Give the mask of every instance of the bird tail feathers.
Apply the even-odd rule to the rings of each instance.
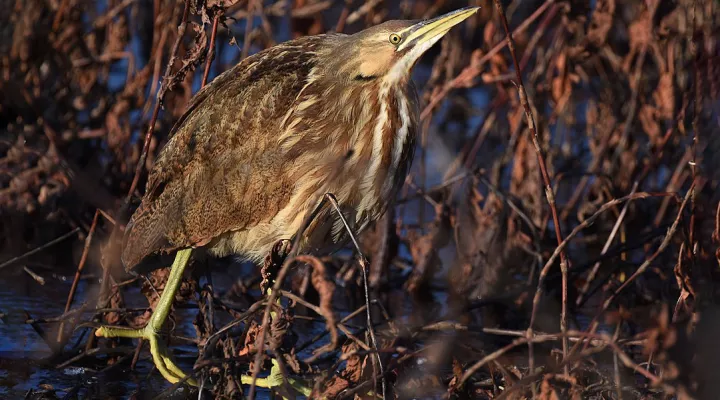
[[[162,210],[144,211],[141,206],[133,215],[125,230],[121,260],[126,271],[130,271],[136,267],[145,257],[157,251],[168,247],[168,242],[165,234],[167,227],[165,219],[167,213]]]

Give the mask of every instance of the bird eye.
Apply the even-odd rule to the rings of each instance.
[[[389,37],[390,44],[397,45],[401,42],[401,38],[399,35],[395,34],[391,34]]]

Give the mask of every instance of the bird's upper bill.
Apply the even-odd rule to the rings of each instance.
[[[432,19],[419,22],[404,29],[396,33],[400,37],[401,41],[396,50],[398,52],[419,47],[426,49],[435,43],[453,27],[476,13],[480,7],[466,7],[443,15]]]

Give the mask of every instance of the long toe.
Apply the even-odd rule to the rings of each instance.
[[[153,332],[149,329],[145,329],[146,333],[143,337],[149,341],[151,354],[155,365],[159,371],[167,380],[173,384],[184,380],[188,385],[197,386],[197,382],[192,378],[187,376],[176,364],[171,352],[162,339],[157,333]]]
[[[95,336],[110,338],[114,337],[137,338],[146,339],[149,343],[153,362],[159,371],[167,380],[173,384],[184,380],[190,385],[197,386],[196,380],[190,378],[177,366],[169,349],[156,331],[154,331],[150,325],[142,329],[131,329],[118,327],[102,326],[95,331]]]

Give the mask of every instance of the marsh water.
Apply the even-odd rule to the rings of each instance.
[[[39,331],[27,323],[27,319],[52,318],[62,315],[75,271],[76,266],[59,264],[51,268],[33,264],[32,271],[45,280],[45,285],[41,284],[23,270],[23,265],[19,264],[7,268],[0,279],[0,311],[2,318],[0,325],[0,399],[43,398],[151,398],[160,393],[170,385],[158,374],[152,371],[152,364],[146,356],[141,357],[134,370],[130,370],[130,362],[125,362],[105,372],[99,373],[107,366],[101,362],[93,363],[94,357],[58,367],[61,360],[52,358],[53,350],[46,341],[51,342],[56,338],[56,323],[38,323]],[[76,296],[76,307],[88,298],[87,294],[99,288],[99,275],[89,274],[81,278]],[[178,350],[178,360],[183,368],[191,369],[194,362],[193,347],[176,344],[172,348]],[[83,350],[83,345],[73,350],[74,345],[90,333],[90,329],[78,329],[66,348],[64,357]],[[190,323],[179,326],[179,334],[193,336],[192,327]],[[139,301],[127,295],[129,306],[143,307],[144,296],[140,295]],[[187,316],[183,314],[182,321],[191,321]],[[84,319],[90,318],[91,314],[86,312]],[[217,282],[225,282],[219,276]],[[183,357],[183,351],[190,353]],[[181,388],[176,394],[182,395]]]

